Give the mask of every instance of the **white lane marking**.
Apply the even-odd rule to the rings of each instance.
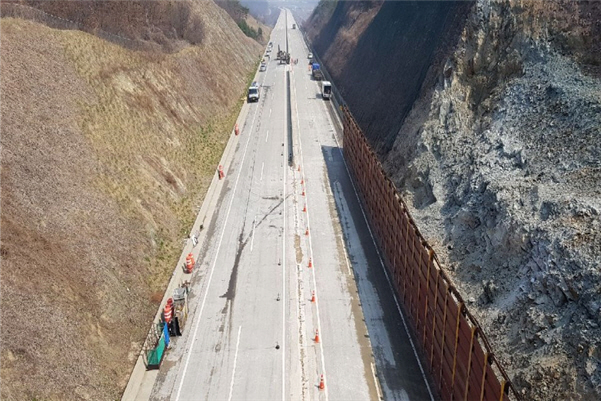
[[[399,314],[401,317],[405,330],[410,342],[413,351],[431,400],[431,401],[435,401],[427,379],[419,357],[418,356],[413,340],[409,332],[404,315],[401,309],[395,293],[393,286],[386,268],[369,224],[364,210],[358,195],[358,193],[352,178],[341,148],[335,133],[334,137],[343,161],[348,176],[351,183],[361,211],[367,226],[368,230],[376,251],[382,268],[384,272],[396,306]],[[326,104],[322,103],[325,109],[330,123],[331,128],[335,129],[328,110]]]
[[[264,166],[264,162],[262,162],[261,173],[260,177],[260,181],[262,181],[263,175]]]
[[[285,144],[283,155],[283,190],[282,194],[283,198],[283,232],[282,239],[283,243],[282,250],[282,327],[282,401],[286,401],[286,351],[286,296],[286,243],[286,189],[287,175],[285,158],[287,153],[287,147]],[[287,107],[284,110],[284,116],[283,143],[286,144],[287,128]],[[287,74],[283,73],[284,83],[283,88],[284,92],[284,96],[286,97],[286,87]]]
[[[237,362],[239,347],[241,332],[241,326],[239,326],[238,334],[235,353],[234,362],[231,381],[229,394],[228,401],[231,401],[232,399],[234,384],[236,370]]]
[[[268,138],[269,132],[267,129],[265,140],[266,143]]]
[[[373,362],[371,364],[371,368],[374,381],[379,400],[383,399],[383,396],[380,387],[379,382],[376,375],[375,370],[375,366]]]
[[[315,307],[316,308],[317,328],[323,338],[323,333],[321,325],[319,310],[319,302],[315,271],[316,271],[316,265],[313,256],[312,237],[310,234],[309,239],[309,249],[310,257],[313,261],[312,275],[313,287],[316,296]],[[323,341],[319,342],[321,358],[322,372],[324,379],[324,385],[327,380],[325,361],[325,356],[323,346]],[[310,211],[308,190],[306,187],[305,192],[305,203],[307,207],[307,225],[310,231],[311,230],[310,217]],[[301,165],[301,171],[302,169],[301,178],[303,175],[305,170],[304,163],[304,159],[302,147],[302,140],[299,139],[299,150]],[[298,101],[295,104],[295,109],[297,120],[298,131],[300,132],[300,125],[298,115]],[[329,400],[328,386],[326,385],[324,390],[325,400]],[[296,99],[296,87],[294,84],[295,97]]]
[[[270,108],[269,118],[270,117],[271,117],[272,112],[272,108]]]
[[[207,285],[197,317],[197,319],[192,338],[185,362],[181,380],[176,395],[175,401],[178,401],[180,397],[183,384],[189,364],[193,346],[195,344],[202,315],[206,302],[219,253],[227,226],[234,199],[236,199],[235,194],[243,168],[242,169],[247,152],[257,114],[258,107],[255,111],[247,139],[242,159],[232,193],[231,199],[227,209],[225,221],[223,227],[218,243],[208,279]]]
[[[253,220],[252,233],[251,244],[251,248],[250,249],[252,253],[254,243],[255,231],[256,225],[255,227],[256,219],[256,215],[255,218]]]

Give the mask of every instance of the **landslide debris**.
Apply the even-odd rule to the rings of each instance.
[[[114,400],[120,397],[180,251],[227,140],[242,102],[242,95],[261,54],[261,45],[243,34],[229,16],[212,2],[66,2],[2,4],[0,70],[2,130],[1,141],[1,319],[0,354],[2,383],[0,397],[7,400]]]
[[[461,24],[451,24],[445,41],[440,41],[440,30],[416,29],[429,23],[421,19],[436,7],[429,2],[406,5],[384,4],[367,27],[344,6],[339,4],[326,24],[311,33],[315,44],[342,93],[367,93],[371,96],[345,98],[381,157],[385,167],[409,203],[421,232],[428,238],[485,331],[519,391],[529,400],[566,399],[584,400],[601,398],[601,268],[601,95],[601,4],[593,1],[478,1],[471,3],[467,12],[458,5],[446,15]],[[369,53],[362,41],[374,30],[380,38],[422,35],[424,41],[439,42],[432,46],[426,72],[405,53]],[[414,21],[413,25],[377,24],[386,5],[389,19],[395,6],[403,9],[403,18]],[[373,95],[390,100],[386,107],[373,108]],[[405,91],[407,77],[417,79],[417,92]],[[374,85],[372,76],[383,77],[387,85]],[[332,40],[322,41],[327,32],[336,32]],[[366,82],[356,78],[362,74],[368,75]],[[407,49],[403,41],[397,47]]]

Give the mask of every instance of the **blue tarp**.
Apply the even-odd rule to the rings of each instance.
[[[163,334],[164,338],[165,346],[168,347],[170,340],[168,325],[166,322],[163,326]]]

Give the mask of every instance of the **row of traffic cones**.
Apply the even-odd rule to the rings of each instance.
[[[325,385],[324,376],[325,375],[321,374],[320,378],[319,387],[318,385],[319,390],[325,390]],[[319,335],[319,331],[316,329],[315,333],[314,342],[319,344],[320,340]],[[316,300],[315,291],[312,291],[311,302],[315,304]],[[301,185],[303,185],[302,196],[305,197],[306,195],[304,187],[304,179],[301,179]],[[313,268],[312,258],[309,258],[308,268]],[[307,226],[305,233],[306,236],[309,236],[309,229]],[[303,212],[307,212],[306,203],[303,208]],[[299,164],[298,169],[300,173],[301,168]]]

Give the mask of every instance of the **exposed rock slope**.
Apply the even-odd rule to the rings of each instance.
[[[599,399],[601,395],[601,270],[598,265],[601,255],[601,82],[599,78],[601,29],[599,2],[480,1],[474,3],[450,47],[439,42],[427,70],[414,86],[420,89],[414,100],[401,99],[411,110],[403,114],[404,106],[395,102],[375,109],[369,97],[346,99],[381,156],[386,168],[408,200],[420,229],[434,246],[481,323],[525,399]],[[351,43],[346,53],[320,42],[320,35],[339,26],[342,33],[352,31],[356,18],[348,12],[313,34],[316,48],[323,46],[323,56],[343,93],[402,90],[416,70],[403,59],[375,53],[359,66],[344,62],[344,55],[354,61],[363,36],[349,39],[338,33],[333,40]],[[358,70],[385,77],[391,89],[369,85],[357,78]],[[426,1],[405,19],[417,18],[407,35],[413,35],[430,4]],[[387,58],[395,67],[394,72],[380,73]],[[395,28],[379,25],[381,40]],[[368,32],[378,19],[379,14],[365,27],[358,32]],[[373,126],[372,121],[381,119],[387,122],[384,126]],[[394,131],[392,147],[388,141],[390,130]]]

